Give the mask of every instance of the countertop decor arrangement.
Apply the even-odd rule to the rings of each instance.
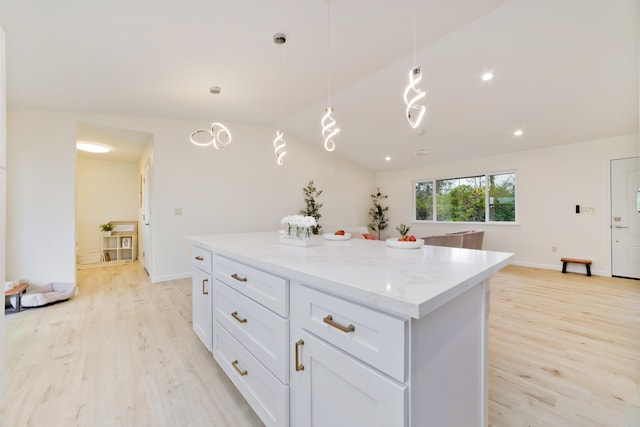
[[[318,224],[313,216],[293,215],[285,216],[281,221],[281,223],[286,226],[284,233],[279,236],[280,242],[286,244],[305,247],[312,246],[315,242],[312,236],[312,229]]]

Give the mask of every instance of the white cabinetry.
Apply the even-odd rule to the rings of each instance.
[[[214,326],[213,353],[216,360],[264,423],[268,426],[289,426],[289,359],[288,280],[262,271],[232,260],[215,255],[214,260]]]
[[[333,427],[343,425],[352,427],[367,426],[403,427],[407,425],[408,387],[404,384],[405,372],[405,355],[406,321],[335,297],[298,284],[292,284],[292,326],[291,347],[294,360],[291,376],[292,397],[291,414],[293,426]]]
[[[104,262],[113,261],[132,261],[137,259],[137,234],[120,234],[116,235],[112,234],[111,236],[102,236],[102,257]]]
[[[192,256],[193,269],[192,282],[192,326],[194,331],[209,351],[212,351],[212,343],[213,337],[212,330],[213,326],[212,311],[212,254],[210,251],[194,246]]]
[[[316,427],[368,426],[394,427],[487,426],[489,277],[514,259],[512,254],[431,246],[415,251],[392,250],[382,243],[355,239],[335,245],[322,241],[310,249],[278,246],[276,233],[194,236],[193,242],[213,252],[213,353],[216,360],[258,415],[267,426]]]

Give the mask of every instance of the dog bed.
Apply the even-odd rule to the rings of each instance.
[[[27,293],[23,294],[21,298],[21,307],[37,307],[68,299],[77,294],[77,288],[74,283],[54,282],[41,287],[27,290]],[[10,301],[14,305],[14,300]]]

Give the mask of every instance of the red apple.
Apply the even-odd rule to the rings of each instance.
[[[339,230],[334,233],[336,235],[345,235],[345,231],[343,230]]]

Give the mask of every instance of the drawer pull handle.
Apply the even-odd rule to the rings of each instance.
[[[237,371],[240,376],[246,376],[248,373],[247,369],[243,371],[238,368],[238,360],[234,360],[232,363],[232,365],[236,371]]]
[[[199,256],[197,256],[196,255],[195,260],[199,261],[203,261],[203,257]]]
[[[208,291],[206,291],[206,287],[205,286],[207,282],[208,284],[208,279],[203,279],[202,282],[202,294],[204,295],[208,295]]]
[[[332,315],[327,315],[323,320],[323,321],[331,326],[336,328],[346,333],[353,332],[355,331],[355,326],[351,324],[350,325],[346,327],[337,323],[333,321]]]
[[[238,312],[236,311],[231,313],[231,316],[236,319],[239,323],[247,323],[247,319],[245,318],[243,319],[238,316]]]
[[[239,275],[235,273],[231,275],[231,277],[238,281],[243,282],[247,282],[247,278],[246,277],[242,278],[243,277],[237,276]]]
[[[304,369],[304,365],[299,363],[299,347],[300,347],[305,344],[302,338],[295,343],[295,367],[296,371],[303,371]]]

